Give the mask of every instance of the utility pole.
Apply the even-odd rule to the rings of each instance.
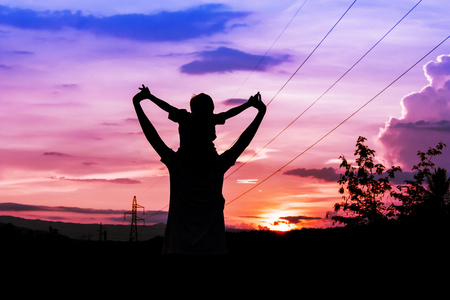
[[[103,223],[100,223],[99,230],[99,236],[98,240],[101,241],[106,241],[107,232],[103,225],[101,224]]]
[[[132,204],[132,210],[124,213],[124,221],[127,214],[131,214],[132,218],[131,222],[130,235],[129,241],[138,241],[137,226],[137,221],[143,221],[145,227],[145,219],[141,218],[137,216],[137,211],[138,207],[143,209],[143,213],[145,214],[145,208],[142,206],[137,204],[136,196],[134,196]]]

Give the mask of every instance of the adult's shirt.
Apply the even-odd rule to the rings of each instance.
[[[168,167],[170,178],[170,201],[168,218],[164,240],[163,253],[196,254],[226,254],[225,235],[225,228],[223,211],[225,202],[222,192],[224,174],[235,162],[238,156],[230,149],[212,159],[204,161],[200,158],[187,160],[182,156],[170,149],[161,156],[161,161]]]

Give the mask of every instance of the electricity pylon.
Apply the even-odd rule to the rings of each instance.
[[[141,218],[137,216],[137,211],[138,207],[143,209],[143,214],[145,214],[145,208],[142,206],[137,204],[136,196],[134,196],[132,204],[132,210],[124,213],[124,221],[127,214],[131,214],[132,216],[130,232],[130,236],[129,241],[138,241],[137,225],[137,221],[143,221],[145,227],[145,219]]]
[[[99,230],[99,239],[97,240],[102,241],[106,241],[107,232],[102,223],[100,223]]]

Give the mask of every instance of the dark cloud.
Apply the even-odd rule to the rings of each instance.
[[[85,208],[76,207],[60,206],[29,205],[25,204],[13,203],[0,203],[0,211],[7,212],[47,212],[70,213],[88,214],[93,214],[112,215],[108,219],[112,221],[123,221],[124,212],[129,211],[127,210],[99,209]],[[146,215],[141,216],[146,219],[147,223],[165,223],[167,219],[167,211],[146,211]],[[63,220],[65,218],[62,216],[45,216],[49,219]]]
[[[26,29],[58,31],[67,28],[90,32],[95,34],[142,41],[177,41],[206,36],[210,36],[217,33],[224,32],[227,28],[227,23],[235,19],[240,19],[248,15],[248,12],[230,11],[224,4],[207,4],[180,11],[169,12],[165,11],[154,14],[121,14],[104,17],[99,17],[91,15],[84,15],[81,11],[73,12],[69,10],[55,11],[36,11],[29,9],[11,8],[7,6],[0,6],[0,24]]]
[[[115,178],[117,179],[113,179],[104,181],[105,182],[115,183],[122,184],[140,184],[141,182],[141,181],[128,178]],[[98,179],[101,181],[103,181],[103,179]]]
[[[338,180],[340,175],[336,173],[336,170],[330,167],[329,168],[315,169],[309,169],[301,168],[290,170],[283,173],[286,175],[292,175],[302,177],[311,177],[322,180],[330,182],[334,182]]]
[[[30,51],[16,50],[10,52],[13,54],[20,55],[34,55],[35,53]]]
[[[249,99],[236,98],[232,98],[230,99],[224,100],[223,103],[229,105],[239,105],[247,102],[248,100]]]
[[[303,221],[304,220],[318,220],[323,218],[317,217],[299,216],[287,216],[285,217],[281,217],[278,219],[283,220],[284,220],[288,222],[288,224],[297,224]]]
[[[128,118],[124,120],[126,121],[125,122],[129,124],[138,124],[139,122],[137,118]]]
[[[330,167],[331,168],[315,169],[306,169],[302,168],[290,170],[284,173],[286,175],[292,175],[302,177],[311,177],[329,182],[336,182],[340,179],[340,174],[336,173],[336,170]],[[405,180],[413,180],[414,176],[416,172],[401,171],[396,173],[394,178],[389,179],[392,184],[404,184]],[[375,175],[375,180],[389,176],[386,172],[381,176]]]
[[[90,178],[84,179],[70,178],[62,177],[48,177],[52,179],[57,179],[61,180],[79,182],[100,182],[107,183],[126,184],[139,184],[142,182],[141,181],[128,178],[105,179],[103,179]]]
[[[3,70],[8,71],[12,69],[12,67],[4,64],[0,64],[0,70]]]
[[[43,155],[46,156],[50,156],[65,157],[72,157],[71,155],[59,152],[44,152]]]
[[[55,206],[31,205],[15,203],[0,203],[0,211],[12,211],[16,212],[31,211],[42,211],[63,212],[67,212],[89,214],[123,214],[126,210],[97,209],[83,208],[75,207]]]
[[[231,72],[237,70],[253,70],[258,63],[264,56],[258,55],[254,55],[226,47],[220,47],[215,50],[209,51],[204,51],[197,53],[198,59],[182,66],[180,69],[181,73],[194,74],[218,73]],[[290,59],[290,55],[283,55],[277,58],[267,56],[260,62],[258,68],[254,71],[264,71],[269,67],[280,64]]]
[[[77,84],[60,84],[62,85],[58,85],[57,88],[68,89],[75,89],[79,88],[79,85]]]
[[[258,216],[239,216],[242,218],[247,218],[254,219],[252,218],[259,219],[262,217]]]
[[[395,119],[390,120],[390,125],[391,129],[401,128],[402,129],[407,129],[417,131],[421,130],[430,131],[446,132],[450,132],[450,120],[444,120],[437,122],[433,122],[421,120],[422,121],[404,123],[399,120]]]
[[[404,171],[400,172],[395,173],[395,177],[393,178],[389,178],[391,184],[404,184],[406,180],[413,180],[415,174],[416,176],[417,172],[413,172]],[[380,176],[375,176],[375,179],[379,180]],[[386,174],[380,177],[385,177],[388,175]]]

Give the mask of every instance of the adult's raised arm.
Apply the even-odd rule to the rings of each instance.
[[[254,107],[258,109],[258,112],[256,116],[249,126],[245,129],[236,142],[229,150],[233,155],[236,160],[248,146],[254,137],[261,123],[266,112],[266,108],[265,104],[261,101],[261,97],[259,93],[254,96],[252,96],[257,98],[253,99],[252,103]]]
[[[144,99],[140,92],[133,97],[133,104],[140,124],[144,134],[148,141],[158,154],[161,157],[171,149],[166,145],[157,132],[153,125],[148,118],[143,110],[140,102]]]

